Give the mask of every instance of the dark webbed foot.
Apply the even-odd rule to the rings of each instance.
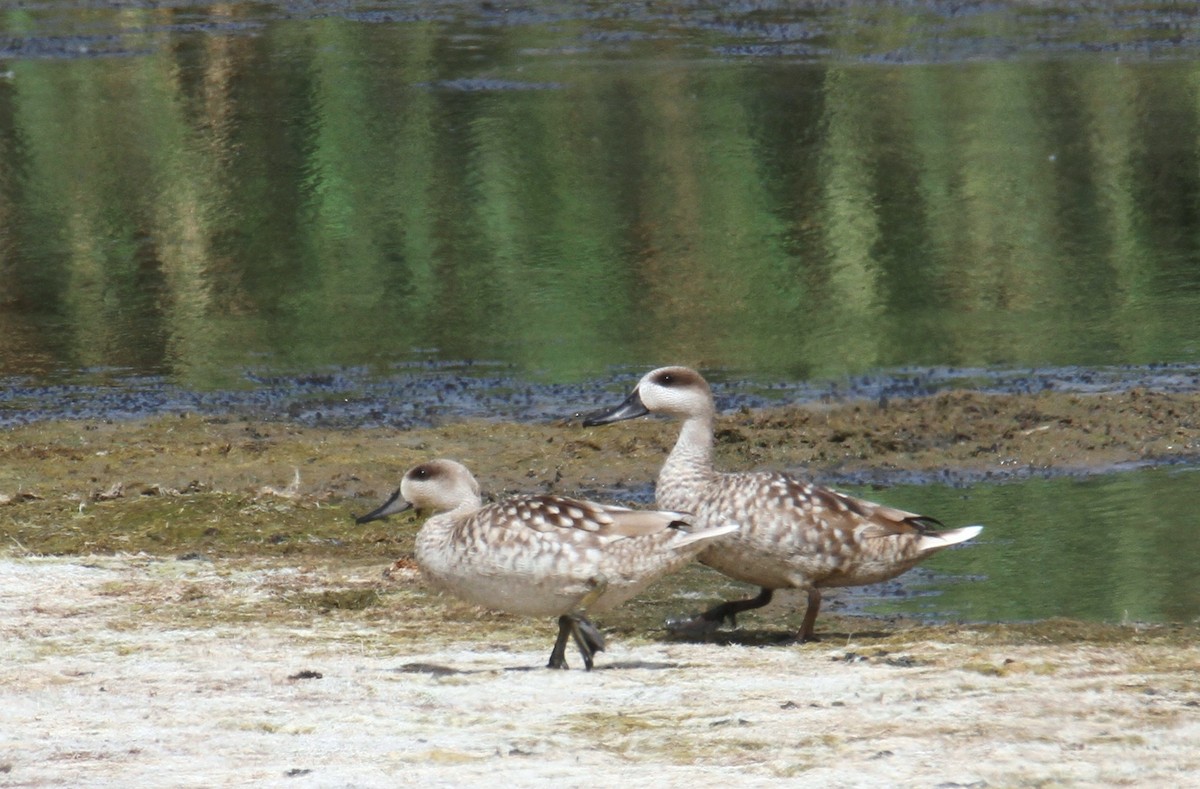
[[[714,634],[720,625],[720,621],[712,621],[705,619],[703,615],[695,615],[691,617],[668,619],[665,623],[666,630],[674,636],[691,640],[706,640]]]
[[[569,616],[572,622],[571,634],[584,661],[585,669],[590,671],[593,667],[593,657],[596,652],[604,651],[606,645],[604,637],[592,623],[580,615]]]
[[[713,607],[698,616],[687,619],[670,619],[666,624],[668,631],[675,635],[691,638],[709,638],[727,619],[731,626],[736,626],[736,614],[763,607],[771,602],[774,590],[763,587],[758,596],[749,599],[724,602]]]
[[[594,666],[593,657],[596,652],[604,651],[606,644],[602,633],[589,621],[580,614],[565,614],[559,617],[559,632],[547,666],[548,668],[565,670],[569,668],[565,658],[565,649],[568,637],[573,639],[584,661],[585,669],[590,671]]]
[[[731,626],[736,626],[736,615],[742,612],[752,610],[766,606],[772,601],[774,590],[763,587],[758,596],[749,599],[725,602],[713,607],[701,615],[701,618],[719,624],[727,619]]]

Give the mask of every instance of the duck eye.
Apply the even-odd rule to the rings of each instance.
[[[666,373],[659,376],[658,382],[660,385],[669,386],[673,385],[675,383],[676,379],[674,375],[670,373]]]

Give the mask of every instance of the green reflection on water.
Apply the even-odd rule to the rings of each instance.
[[[898,51],[923,40],[924,16],[862,10],[836,20],[771,10],[780,25],[816,24],[838,55],[825,58],[711,57],[745,43],[747,30],[702,25],[703,38],[680,36],[676,19],[638,18],[628,48],[594,46],[584,18],[502,25],[435,17],[369,25],[344,17],[280,20],[254,5],[223,6],[226,28],[202,32],[171,26],[172,14],[135,8],[115,22],[133,51],[127,57],[16,59],[0,87],[0,373],[103,367],[170,373],[179,383],[200,388],[227,385],[247,367],[387,366],[418,358],[499,360],[547,378],[583,378],[614,364],[642,367],[667,360],[792,377],[824,377],[904,365],[1112,364],[1194,360],[1200,347],[1200,279],[1194,219],[1200,176],[1197,160],[1196,63],[1081,56],[877,65],[844,57],[864,47]],[[1020,39],[1033,21],[1018,17],[991,32]],[[8,30],[36,29],[27,13],[0,16]],[[83,28],[107,16],[78,12]],[[847,33],[865,27],[878,31],[865,41]]]
[[[922,613],[983,621],[1018,621],[1060,616],[1103,621],[1194,621],[1200,618],[1200,576],[1196,571],[1196,557],[1200,555],[1200,529],[1196,528],[1196,513],[1200,508],[1200,487],[1196,469],[1155,469],[1081,480],[1063,479],[977,485],[965,490],[940,487],[902,487],[869,494],[895,505],[934,513],[948,524],[983,523],[987,528],[974,545],[942,553],[924,565],[940,574],[931,587],[937,594],[879,606],[877,610]]]

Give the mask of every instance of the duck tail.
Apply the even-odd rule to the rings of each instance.
[[[720,526],[696,530],[693,531],[694,525],[686,518],[691,517],[681,513],[680,519],[673,522],[670,526],[684,533],[673,543],[674,547],[682,547],[697,542],[718,538],[740,530],[740,524],[730,522]]]
[[[919,548],[922,552],[937,550],[970,540],[979,534],[983,529],[983,525],[973,525],[951,530],[927,534],[920,537]]]

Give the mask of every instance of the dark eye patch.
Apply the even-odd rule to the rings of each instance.
[[[409,477],[416,480],[427,480],[437,475],[436,469],[427,464],[414,467],[409,473]]]
[[[697,375],[686,369],[672,369],[663,371],[654,377],[654,383],[666,387],[685,387],[693,385],[697,383]]]

